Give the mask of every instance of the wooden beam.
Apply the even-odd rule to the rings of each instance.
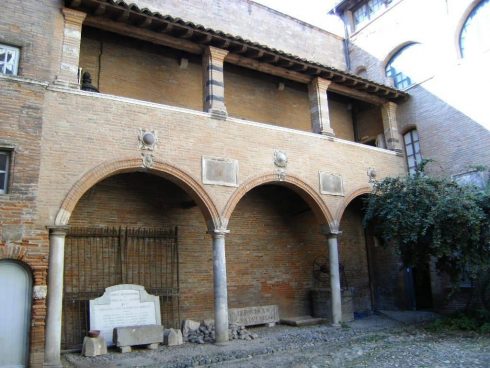
[[[298,72],[304,72],[308,69],[308,65],[298,63],[292,66],[291,69]]]
[[[126,23],[128,21],[130,13],[129,9],[125,9],[117,18],[118,23],[119,22]]]
[[[170,23],[166,22],[162,22],[164,23],[161,23],[159,29],[158,27],[158,32],[165,33],[170,33],[173,31],[174,27],[174,25]]]
[[[194,30],[189,28],[190,29],[185,30],[185,32],[183,34],[179,35],[179,37],[184,39],[188,39],[192,37],[194,33]]]
[[[268,55],[263,57],[262,60],[264,62],[268,63],[272,63],[272,64],[277,62],[278,61],[280,57],[278,55],[272,54],[268,54]]]
[[[161,33],[158,33],[147,29],[143,29],[130,25],[116,22],[108,19],[89,15],[84,22],[84,25],[92,26],[92,27],[120,34],[127,36],[128,35],[135,38],[156,44],[165,46],[195,54],[202,54],[203,48],[199,45],[193,42],[186,40],[184,40]]]
[[[195,32],[194,34],[194,38],[200,43],[208,45],[212,40],[213,36],[209,34]]]
[[[259,59],[264,55],[264,51],[259,49],[253,49],[249,48],[246,54],[246,58],[247,57],[254,59]]]
[[[151,26],[152,22],[152,18],[150,17],[144,17],[143,22],[142,20],[139,24],[138,22],[138,27],[145,28],[149,28]]]
[[[96,9],[94,13],[96,15],[103,15],[106,11],[106,4],[99,4],[99,5]]]
[[[388,101],[387,100],[377,96],[364,92],[354,89],[348,87],[334,82],[329,85],[328,90],[339,94],[370,103],[376,105],[381,105]]]
[[[294,63],[294,62],[290,60],[286,59],[280,59],[277,64],[278,66],[288,68],[295,64]]]
[[[312,78],[310,76],[306,75],[293,71],[289,70],[252,59],[238,55],[234,53],[231,53],[226,56],[225,61],[226,62],[250,69],[257,70],[261,72],[284,78],[302,83],[309,83]]]
[[[219,43],[218,42],[217,47],[224,49],[226,49],[230,46],[231,42],[230,40],[226,39],[224,39],[218,38],[219,41],[221,41],[221,43]]]
[[[233,53],[238,54],[243,54],[247,52],[248,48],[248,46],[244,44],[240,44],[238,48],[234,49],[233,48]]]

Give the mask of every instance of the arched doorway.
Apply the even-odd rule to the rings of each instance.
[[[29,270],[23,265],[18,262],[9,260],[0,260],[0,294],[3,300],[0,304],[0,367],[26,367],[28,364],[28,357],[29,337],[31,316],[32,276]]]
[[[178,327],[182,318],[211,318],[213,311],[212,253],[207,234],[208,222],[199,204],[194,193],[165,176],[147,172],[124,172],[107,176],[84,192],[71,212],[65,244],[64,295],[62,330],[62,350],[79,348],[88,327],[88,301],[102,295],[106,287],[125,283],[142,285],[149,293],[160,296],[161,316],[162,324],[168,327]]]

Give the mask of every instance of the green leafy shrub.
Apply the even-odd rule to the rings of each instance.
[[[367,198],[364,226],[372,226],[375,234],[381,240],[384,246],[392,246],[398,252],[405,267],[414,267],[427,264],[434,259],[438,270],[449,275],[453,285],[456,289],[464,272],[473,280],[490,268],[490,196],[488,192],[472,186],[462,186],[449,179],[429,177],[418,171],[416,174],[404,177],[388,178],[373,184],[373,193]]]

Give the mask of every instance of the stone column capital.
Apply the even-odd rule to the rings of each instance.
[[[66,225],[55,225],[51,226],[47,226],[48,232],[49,230],[49,235],[60,236],[65,236],[67,233],[70,227]]]
[[[328,238],[338,238],[342,233],[342,231],[335,229],[332,230],[328,224],[325,224],[321,226],[321,228],[320,232]]]
[[[64,17],[66,23],[76,24],[77,25],[81,25],[85,19],[87,15],[85,12],[80,11],[68,8],[62,8],[61,11]]]
[[[224,238],[226,235],[230,233],[230,230],[229,230],[225,228],[215,228],[213,229],[208,229],[207,233],[211,235],[214,238]]]
[[[327,91],[332,82],[332,81],[319,77],[314,77],[310,83],[317,88],[322,91]]]
[[[337,239],[342,235],[342,231],[331,231],[330,233],[326,234],[327,238],[330,239]]]
[[[225,57],[226,57],[230,51],[211,46],[207,46],[205,50],[205,55],[213,60],[213,62],[224,62]]]

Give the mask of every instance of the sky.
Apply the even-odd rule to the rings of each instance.
[[[324,24],[328,22],[327,13],[337,1],[335,0],[252,0],[254,1],[291,16],[324,29],[329,27]]]

